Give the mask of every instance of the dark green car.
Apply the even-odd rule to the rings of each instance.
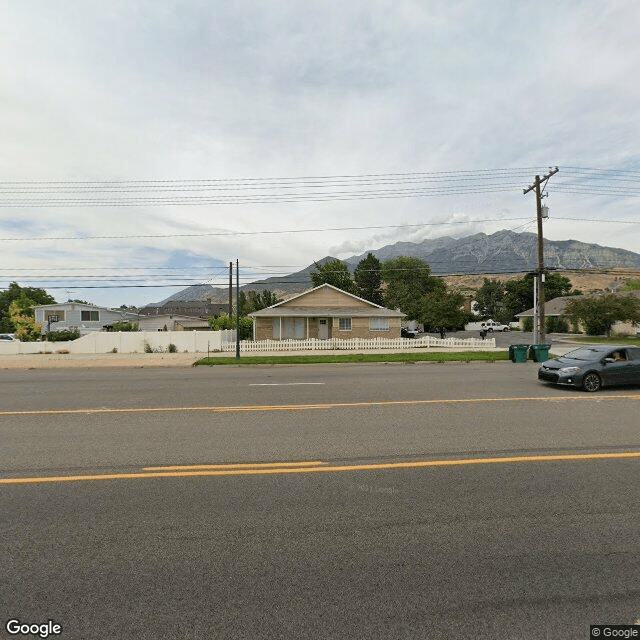
[[[640,347],[606,345],[583,347],[572,351],[557,359],[544,362],[538,371],[538,379],[542,381],[557,384],[565,384],[581,388],[590,392],[594,392],[605,386],[640,384]]]

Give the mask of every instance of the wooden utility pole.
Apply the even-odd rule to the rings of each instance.
[[[526,194],[535,189],[536,197],[537,223],[537,268],[536,272],[537,296],[536,307],[534,311],[534,339],[536,343],[544,343],[546,339],[544,307],[545,303],[544,280],[544,253],[542,217],[542,202],[541,185],[549,180],[550,177],[559,171],[557,166],[542,177],[535,175],[534,184],[523,191]]]
[[[236,263],[236,359],[240,359],[240,335],[239,300],[239,261],[237,258]]]
[[[229,304],[228,314],[230,318],[233,316],[233,264],[231,261],[229,264]]]

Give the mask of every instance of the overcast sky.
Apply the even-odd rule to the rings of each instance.
[[[368,0],[343,2],[183,0],[69,1],[5,0],[0,7],[0,178],[5,188],[0,215],[0,287],[13,280],[32,285],[35,277],[64,277],[51,292],[60,302],[71,296],[104,305],[143,304],[165,298],[179,288],[82,289],[77,277],[143,276],[150,285],[149,272],[224,284],[224,266],[236,258],[253,273],[289,273],[329,254],[342,258],[397,241],[509,229],[535,231],[535,197],[521,193],[537,172],[560,166],[548,187],[551,214],[544,235],[553,240],[574,239],[640,252],[639,226],[610,221],[640,220],[640,198],[628,194],[634,181],[620,183],[621,193],[599,196],[586,188],[554,192],[554,186],[577,176],[564,166],[640,171],[640,39],[640,3],[632,1],[518,2]],[[516,185],[505,191],[454,195],[295,202],[153,206],[27,206],[5,206],[13,181],[64,181],[199,180],[451,172],[508,169]],[[387,228],[315,232],[246,235],[250,232],[365,227]],[[236,193],[250,194],[244,182]],[[239,231],[245,235],[211,235]]]

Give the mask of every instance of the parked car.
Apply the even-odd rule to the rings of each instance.
[[[640,384],[640,347],[603,345],[583,347],[572,351],[557,359],[544,362],[538,371],[538,379],[545,382],[570,385],[592,392],[598,391],[603,386]]]
[[[417,330],[408,329],[404,328],[401,328],[401,337],[406,338],[417,338],[419,333]]]
[[[0,341],[12,341],[16,340],[15,335],[10,333],[1,333],[0,336]]]

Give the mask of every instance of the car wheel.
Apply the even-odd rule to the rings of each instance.
[[[493,333],[493,328],[489,328],[486,330],[490,333]]]
[[[583,379],[583,389],[588,392],[596,392],[601,388],[602,384],[601,380],[598,374],[592,372],[585,375]]]

